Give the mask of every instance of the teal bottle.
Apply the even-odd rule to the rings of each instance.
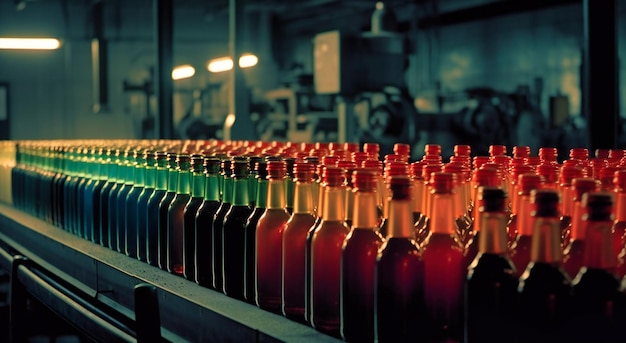
[[[134,168],[134,177],[132,187],[128,193],[126,199],[126,217],[125,244],[124,251],[126,255],[134,258],[138,257],[137,237],[138,233],[138,214],[137,210],[139,197],[142,193],[144,189],[146,172],[145,167],[146,162],[145,157],[145,152],[141,150],[136,150],[134,156],[135,164],[130,168]]]
[[[101,234],[100,230],[101,226],[101,219],[100,215],[102,190],[106,184],[108,171],[107,166],[104,161],[106,157],[104,148],[98,148],[96,152],[97,160],[96,162],[97,166],[95,169],[96,180],[93,185],[91,198],[92,200],[92,220],[91,227],[93,232],[92,236],[93,240],[92,241],[97,244],[101,244]]]
[[[117,203],[117,197],[119,192],[123,187],[126,174],[124,163],[124,151],[120,149],[116,149],[115,154],[115,161],[114,159],[115,167],[112,171],[114,172],[116,183],[111,189],[108,199],[108,247],[113,250],[117,250],[117,212],[118,208]]]
[[[135,229],[137,234],[135,239],[137,248],[137,256],[140,261],[147,262],[147,245],[148,217],[148,203],[150,198],[155,191],[156,183],[156,153],[153,151],[146,151],[144,154],[145,183],[142,191],[138,198],[136,211],[137,215],[136,227]]]
[[[139,244],[143,244],[146,245],[147,262],[151,265],[159,267],[159,244],[160,240],[159,231],[159,214],[160,204],[167,192],[168,186],[168,155],[164,152],[156,152],[156,165],[155,172],[156,176],[155,189],[151,195],[147,203],[146,232],[146,238],[144,242],[139,241]]]
[[[158,264],[160,269],[167,270],[167,243],[168,233],[167,229],[168,223],[168,212],[169,206],[176,195],[178,183],[177,154],[172,152],[168,152],[167,191],[165,195],[162,199],[159,205],[158,216]]]
[[[244,297],[246,301],[252,304],[256,304],[255,267],[256,269],[256,228],[260,218],[266,210],[268,186],[267,171],[267,162],[264,160],[259,160],[254,166],[256,182],[255,202],[256,206],[246,222],[245,249],[245,292]]]
[[[177,164],[178,180],[176,194],[169,206],[167,216],[167,271],[176,275],[183,276],[184,272],[183,267],[183,232],[184,210],[186,205],[191,198],[191,191],[190,186],[191,182],[190,161],[189,155],[183,154],[177,155]]]
[[[109,235],[109,217],[110,213],[109,208],[109,202],[112,192],[117,185],[117,169],[116,156],[117,152],[116,149],[111,148],[106,150],[106,156],[103,162],[103,174],[108,178],[101,191],[100,202],[101,205],[100,210],[100,245],[110,248]]]
[[[85,239],[95,242],[94,235],[94,188],[99,180],[100,168],[100,164],[98,160],[98,149],[94,147],[89,150],[89,159],[88,163],[89,173],[89,179],[85,185],[83,193],[83,221],[82,223]]]
[[[222,262],[223,284],[224,293],[228,296],[238,299],[244,300],[245,246],[246,221],[252,212],[252,210],[249,206],[249,196],[248,192],[249,182],[249,170],[248,159],[239,157],[234,159],[232,169],[233,195],[232,204],[229,210],[224,217],[222,237]]]
[[[191,158],[191,169],[192,173],[191,192],[191,197],[185,206],[183,213],[183,271],[184,277],[191,281],[195,281],[195,225],[197,213],[204,200],[205,185],[206,181],[204,170],[204,160],[203,156],[194,154]]]
[[[220,207],[216,213],[213,220],[212,235],[212,264],[213,288],[223,293],[222,251],[222,238],[224,218],[232,204],[233,190],[233,182],[231,166],[231,160],[222,160],[222,166],[221,179],[223,184],[222,201]]]
[[[63,226],[64,230],[69,232],[74,233],[74,226],[73,217],[75,206],[75,195],[74,191],[76,183],[78,182],[76,172],[75,174],[76,161],[75,163],[76,155],[76,147],[70,147],[67,154],[66,173],[67,177],[64,183],[63,196]],[[33,194],[30,183],[25,183],[25,190],[26,194]],[[32,168],[28,167],[26,170],[27,175],[29,175]],[[30,164],[30,156],[28,156],[28,161]]]
[[[117,251],[121,253],[125,253],[126,241],[126,230],[127,220],[126,216],[127,212],[127,197],[133,186],[135,177],[135,161],[136,151],[133,149],[128,149],[125,153],[125,162],[123,168],[125,171],[124,183],[118,194],[117,201],[117,230],[116,234],[117,244]]]
[[[205,179],[205,189],[203,202],[197,212],[195,219],[195,230],[194,249],[195,281],[200,285],[206,287],[212,287],[212,234],[213,220],[221,204],[220,199],[220,189],[219,174],[221,162],[219,158],[213,157],[207,157],[204,159]]]
[[[87,183],[92,179],[91,169],[92,159],[91,149],[85,146],[81,151],[78,161],[78,165],[77,172],[79,177],[79,181],[76,186],[76,201],[75,226],[76,234],[80,237],[87,239],[89,239],[86,235],[85,220],[84,216],[85,212],[85,205],[84,194]]]

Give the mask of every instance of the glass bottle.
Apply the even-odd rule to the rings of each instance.
[[[218,210],[213,218],[212,233],[212,268],[213,288],[223,293],[223,283],[222,258],[223,254],[222,249],[222,238],[224,218],[226,214],[232,205],[233,191],[233,182],[231,165],[233,161],[229,160],[222,160],[222,169],[220,179],[222,183],[222,201]]]
[[[190,158],[188,154],[177,154],[177,165],[178,181],[176,193],[167,210],[167,271],[176,275],[183,276],[184,272],[183,267],[183,230],[184,210],[191,197],[191,185]]]
[[[532,341],[538,341],[547,342],[562,341],[564,328],[570,308],[571,279],[562,267],[563,257],[560,245],[560,222],[558,210],[559,204],[559,194],[555,190],[545,189],[536,189],[531,192],[531,200],[536,209],[532,214],[535,218],[535,223],[532,240],[531,261],[526,268],[519,281],[518,289],[519,297],[519,313],[520,323],[524,327],[515,333],[521,342]]]
[[[52,200],[51,204],[52,210],[52,224],[58,227],[62,227],[62,183],[64,179],[64,149],[60,146],[53,148],[55,175],[52,182]],[[16,151],[16,164],[12,172],[12,193],[15,193],[16,181],[18,181],[13,179],[17,177],[16,172],[20,168],[17,159],[19,155]],[[16,198],[13,198],[13,204],[17,207]],[[99,231],[99,226],[95,229]],[[18,144],[16,144],[16,149],[17,149]],[[100,208],[98,207],[98,213]]]
[[[156,176],[155,185],[155,189],[148,200],[146,214],[146,238],[144,242],[139,241],[139,244],[145,244],[146,248],[147,262],[151,265],[158,267],[161,266],[159,258],[160,240],[159,222],[160,216],[159,210],[161,202],[166,195],[168,187],[168,153],[160,151],[156,153],[156,167],[155,172]]]
[[[454,192],[455,174],[442,172],[436,172],[431,175],[431,203],[430,234],[424,242],[422,255],[424,263],[424,295],[429,321],[429,328],[427,336],[431,340],[439,341],[444,340],[460,341],[462,337],[463,289],[465,274],[463,262],[463,249],[456,236],[455,216],[458,212],[455,208]]]
[[[281,278],[282,270],[282,240],[283,232],[290,217],[286,209],[285,179],[286,173],[286,163],[282,161],[269,161],[267,165],[268,179],[267,208],[259,220],[256,229],[256,303],[261,308],[272,312],[281,313],[281,302],[282,282]]]
[[[92,205],[91,214],[92,218],[91,223],[92,237],[92,241],[97,244],[102,244],[101,240],[102,236],[100,231],[101,225],[101,220],[100,213],[102,192],[106,184],[108,169],[104,161],[106,157],[104,148],[101,147],[96,150],[96,158],[94,170],[95,180],[91,189],[91,197]]]
[[[388,236],[378,252],[375,270],[375,329],[377,341],[382,343],[387,342],[413,342],[426,330],[425,320],[424,287],[424,265],[419,247],[415,244],[412,218],[411,195],[411,179],[407,176],[392,176],[388,181],[388,186],[390,190]]]
[[[112,148],[106,149],[106,157],[103,163],[106,177],[106,182],[101,191],[100,202],[101,206],[100,211],[100,245],[110,248],[109,235],[109,215],[110,217],[109,203],[115,188],[117,187],[117,165],[115,161],[116,157],[116,149]]]
[[[507,222],[509,218],[506,208],[506,192],[496,187],[479,187],[478,196],[481,205],[478,211],[482,225],[479,246],[479,253],[469,267],[467,274],[465,304],[466,321],[465,342],[501,342],[510,336],[512,330],[516,306],[518,280],[515,276],[515,267],[508,254],[507,237]]]
[[[574,189],[572,185],[573,179],[583,177],[583,169],[579,167],[570,165],[563,165],[560,172],[560,192],[562,197],[561,210],[562,217],[561,218],[562,242],[564,247],[570,240],[570,228],[572,221],[574,202]]]
[[[116,173],[116,184],[111,190],[108,201],[108,236],[109,248],[113,250],[118,250],[117,244],[118,242],[117,238],[118,210],[118,195],[123,188],[125,183],[126,173],[124,151],[121,149],[117,149],[115,157],[116,168],[114,170]]]
[[[626,221],[626,170],[620,170],[615,172],[613,181],[616,199],[615,202],[615,221],[612,230],[612,236],[614,251],[619,255],[625,247]],[[620,278],[624,276],[624,272],[618,269],[618,275]]]
[[[323,177],[326,184],[320,223],[313,234],[311,249],[311,272],[310,276],[311,288],[311,325],[318,330],[332,335],[339,336],[340,320],[340,264],[342,244],[349,231],[345,221],[345,174],[343,169],[338,167],[325,167]]]
[[[78,158],[78,166],[77,171],[79,179],[76,185],[75,192],[75,198],[76,196],[75,205],[76,206],[74,215],[75,225],[75,234],[82,238],[90,239],[86,235],[86,230],[84,222],[85,208],[85,201],[84,197],[85,193],[85,188],[87,184],[92,177],[91,170],[91,153],[89,147],[83,147]],[[37,199],[41,199],[41,194],[39,194]]]
[[[140,215],[138,212],[138,204],[139,198],[144,189],[146,172],[145,167],[146,162],[145,157],[145,152],[142,150],[136,150],[133,157],[135,162],[128,167],[130,168],[134,168],[134,177],[132,187],[128,193],[126,199],[126,226],[124,244],[125,242],[124,250],[125,254],[133,258],[138,258],[138,243],[137,239],[138,233],[138,218]]]
[[[136,227],[135,229],[137,234],[135,239],[136,243],[137,257],[140,261],[148,262],[147,242],[148,222],[148,204],[151,196],[154,194],[156,186],[156,167],[157,163],[156,158],[156,152],[147,149],[144,154],[144,163],[143,168],[145,171],[145,181],[143,190],[138,197],[136,210],[137,216]]]
[[[307,234],[316,221],[313,191],[315,165],[308,163],[295,163],[294,168],[295,183],[294,196],[294,210],[283,232],[282,243],[283,256],[282,265],[282,313],[288,318],[298,321],[304,322],[305,280],[305,247]]]
[[[219,158],[215,157],[205,157],[204,161],[205,177],[205,188],[203,201],[197,212],[195,219],[195,237],[194,242],[195,264],[195,281],[200,285],[206,287],[212,287],[212,230],[214,217],[220,206],[220,196],[219,173],[221,162]]]
[[[293,214],[294,201],[294,197],[295,183],[294,178],[293,169],[295,162],[295,158],[288,157],[283,159],[286,163],[287,170],[285,180],[286,205],[286,208],[289,214]]]
[[[135,158],[138,152],[134,149],[126,149],[124,157],[125,160],[123,169],[125,170],[124,184],[117,196],[117,230],[116,234],[117,244],[117,251],[125,254],[126,244],[127,218],[127,197],[133,187],[135,176],[136,163]]]
[[[191,190],[191,197],[185,207],[183,217],[183,233],[182,237],[183,245],[183,271],[184,277],[191,281],[195,281],[195,253],[196,243],[195,239],[196,233],[196,215],[203,202],[205,194],[205,187],[206,179],[204,171],[204,156],[195,154],[191,156],[191,169],[192,173]]]
[[[570,241],[563,251],[564,255],[564,270],[570,275],[576,275],[582,266],[583,260],[585,240],[585,229],[583,225],[582,219],[585,209],[582,205],[582,197],[585,193],[598,190],[599,182],[592,178],[577,178],[572,181],[574,189],[574,205],[572,223],[570,231]]]
[[[587,214],[582,217],[586,230],[584,260],[583,266],[572,282],[572,307],[575,311],[572,327],[586,327],[593,328],[593,330],[576,330],[572,340],[606,342],[617,342],[624,338],[621,319],[617,316],[623,305],[623,299],[619,292],[620,281],[616,276],[617,260],[614,251],[611,231],[613,224],[613,197],[611,193],[605,192],[590,192],[583,195],[582,203],[587,209]]]
[[[244,296],[246,301],[252,304],[256,304],[256,288],[255,284],[256,256],[256,231],[258,222],[260,218],[266,210],[268,185],[267,172],[267,162],[264,160],[258,160],[255,164],[256,191],[255,192],[256,197],[254,210],[248,218],[246,222],[245,251],[245,292]]]
[[[248,187],[249,165],[248,159],[239,157],[234,159],[233,164],[233,174],[231,177],[233,180],[233,195],[232,204],[229,210],[224,217],[222,237],[222,261],[223,283],[224,294],[237,299],[244,300],[245,248],[246,222],[252,212],[249,203]]]
[[[64,196],[63,206],[64,230],[75,234],[75,223],[74,219],[76,194],[75,189],[77,182],[79,182],[76,170],[77,147],[70,147],[67,154],[66,173],[66,179],[63,186],[63,198]],[[30,162],[32,158],[29,151],[28,160],[29,162],[26,171],[27,178],[33,173],[33,168]],[[27,182],[25,185],[25,193],[30,195],[34,193],[31,182]]]
[[[511,247],[511,258],[516,268],[517,274],[515,275],[519,278],[530,261],[531,245],[534,225],[533,220],[534,219],[531,215],[532,209],[531,199],[530,195],[532,190],[540,188],[542,184],[542,176],[531,174],[522,174],[518,176],[518,194],[516,222],[516,226],[517,236]],[[507,228],[510,229],[510,222]]]
[[[158,245],[158,267],[166,271],[168,267],[168,213],[169,207],[176,195],[178,184],[178,179],[179,173],[177,169],[177,154],[173,152],[168,152],[167,157],[167,163],[168,167],[167,172],[167,191],[160,201],[158,209],[158,231],[157,235]]]
[[[376,191],[377,185],[377,176],[373,170],[356,170],[352,174],[353,193],[354,197],[353,210],[353,224],[350,232],[343,243],[341,256],[340,323],[341,335],[344,340],[354,342],[374,341],[375,336],[374,327],[374,285],[375,281],[374,274],[377,253],[383,241],[378,231],[378,224],[379,220],[376,209],[379,196]]]

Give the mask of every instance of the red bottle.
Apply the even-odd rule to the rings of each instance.
[[[612,238],[614,250],[620,257],[618,273],[618,277],[622,277],[626,274],[626,270],[624,262],[624,257],[626,254],[624,236],[626,232],[626,170],[622,170],[614,172],[614,184],[616,196],[614,213],[615,211],[615,221],[612,230]]]
[[[311,323],[314,328],[332,335],[338,336],[340,324],[340,260],[342,244],[350,229],[345,225],[345,190],[344,186],[345,178],[343,169],[336,167],[325,167],[323,177],[326,184],[325,188],[321,221],[313,234],[311,248]]]
[[[530,195],[532,190],[540,188],[542,184],[543,180],[542,176],[531,174],[523,174],[519,176],[518,187],[519,191],[518,198],[518,212],[515,217],[516,218],[517,236],[511,247],[511,258],[516,268],[517,272],[516,276],[519,277],[526,267],[530,260],[531,244],[534,225],[533,218],[531,215],[532,210],[531,197]]]
[[[294,212],[287,223],[283,234],[282,247],[283,251],[282,272],[282,313],[287,317],[299,321],[304,321],[305,297],[305,245],[308,232],[316,220],[315,211],[315,200],[313,194],[315,165],[308,163],[295,163],[294,168],[295,181],[294,200]]]
[[[599,182],[592,178],[577,178],[572,181],[574,189],[574,205],[572,223],[570,231],[570,241],[563,251],[564,255],[564,270],[570,275],[576,275],[582,266],[585,241],[585,231],[582,220],[582,217],[585,212],[585,209],[582,205],[581,201],[584,194],[588,192],[596,191],[599,186]]]
[[[375,304],[376,312],[375,323],[376,335],[378,342],[410,342],[418,340],[423,335],[426,328],[424,297],[424,265],[420,251],[414,239],[412,220],[411,189],[411,179],[407,176],[391,176],[388,185],[390,189],[388,235],[386,240],[378,251],[375,273],[376,277],[375,292],[376,299]]]
[[[284,161],[269,161],[267,165],[268,177],[268,197],[267,208],[259,220],[256,231],[256,302],[259,307],[270,311],[280,313],[281,309],[282,278],[282,248],[283,232],[290,216],[286,209],[285,188],[286,165]]]
[[[378,217],[376,209],[378,195],[376,191],[377,185],[377,177],[373,170],[357,170],[352,175],[352,181],[354,188],[353,224],[352,229],[344,241],[341,256],[341,335],[344,340],[351,342],[362,342],[373,341],[375,337],[374,326],[374,271],[376,263],[376,254],[381,245],[383,240],[378,231]]]
[[[455,231],[455,203],[453,190],[455,179],[454,174],[439,172],[431,175],[432,197],[432,215],[429,226],[431,233],[423,244],[424,276],[424,294],[429,327],[427,336],[429,340],[438,341],[460,341],[462,337],[463,289],[466,272],[463,262],[463,249],[457,238]]]
[[[572,165],[566,165],[564,164],[560,172],[560,192],[562,200],[561,205],[561,219],[562,241],[564,247],[570,239],[570,228],[572,220],[574,204],[574,189],[572,185],[573,179],[583,177],[583,172],[582,168]]]

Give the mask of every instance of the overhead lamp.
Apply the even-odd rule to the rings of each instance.
[[[174,80],[178,80],[187,78],[191,77],[196,74],[195,73],[195,69],[193,66],[189,65],[183,65],[175,67],[172,71],[172,79]]]
[[[211,72],[216,73],[231,70],[233,67],[233,60],[229,57],[221,57],[209,61],[207,68]],[[258,61],[258,57],[253,54],[243,54],[239,59],[239,64],[238,62],[240,68],[249,68],[257,65]]]
[[[60,41],[55,38],[0,38],[0,49],[32,50],[54,50],[60,48]]]

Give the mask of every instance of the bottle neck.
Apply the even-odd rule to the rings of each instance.
[[[285,187],[286,207],[289,208],[293,208],[294,204],[295,183],[292,177],[287,176],[284,180],[285,182]]]
[[[518,211],[516,215],[518,235],[523,236],[532,236],[533,232],[533,223],[534,217],[531,216],[532,208],[531,200],[529,195],[523,194],[519,196],[517,201]]]
[[[215,174],[206,174],[205,181],[205,191],[204,200],[209,201],[220,201],[219,175]]]
[[[194,172],[192,175],[192,197],[197,198],[204,198],[205,185],[206,179],[203,172]]]
[[[134,186],[137,187],[144,187],[145,185],[145,179],[146,171],[143,165],[138,164],[135,168],[134,174]]]
[[[313,182],[296,182],[294,192],[294,213],[300,213],[313,214],[315,209],[313,198]]]
[[[409,238],[414,238],[413,225],[412,220],[413,216],[411,206],[411,200],[407,199],[405,200],[390,200],[388,203],[389,210],[388,225],[388,237]]]
[[[117,183],[122,184],[124,185],[127,174],[126,169],[126,165],[122,163],[118,163],[117,168]],[[75,175],[76,175],[74,171],[76,167],[72,167],[73,173]]]
[[[378,194],[375,192],[353,192],[354,198],[352,222],[352,228],[359,228],[377,230],[378,226],[377,204],[378,200]]]
[[[270,179],[268,184],[267,201],[266,205],[268,209],[286,209],[285,189],[284,187],[286,182],[282,179],[274,180],[275,179]]]
[[[589,268],[608,269],[608,270],[616,268],[617,261],[612,240],[612,236],[611,231],[613,222],[608,220],[595,221],[593,220],[584,221],[587,226],[585,241],[584,256],[585,266]]]
[[[178,171],[174,169],[168,169],[167,174],[168,175],[167,190],[169,192],[175,192],[177,191],[178,179]]]
[[[573,207],[574,205],[573,211],[571,231],[570,236],[572,240],[585,240],[585,230],[584,230],[582,217],[584,209],[580,201],[575,201]]]
[[[619,192],[616,197],[615,216],[615,220],[618,222],[626,222],[626,193],[624,192]]]
[[[323,205],[322,214],[322,220],[327,221],[344,221],[345,217],[345,202],[346,196],[345,187],[334,187],[326,186],[324,193]]]
[[[467,207],[464,201],[465,194],[465,182],[459,182],[454,188],[454,190],[452,194],[454,203],[455,218],[463,217],[465,215]]]
[[[233,178],[233,199],[232,206],[248,206],[249,204],[248,187],[249,183],[247,178]]]
[[[167,190],[168,188],[168,169],[164,167],[157,167],[155,170],[155,178],[156,176],[155,189],[158,190]]]
[[[233,179],[229,177],[223,179],[223,193],[222,202],[224,203],[231,204],[233,199]]]
[[[559,218],[555,217],[535,217],[534,229],[531,242],[531,261],[545,263],[558,263],[562,262],[560,222]]]
[[[508,238],[506,228],[508,220],[508,216],[506,213],[496,212],[484,212],[479,214],[481,225],[481,232],[479,242],[479,251],[483,253],[500,254],[508,254],[507,239]]]
[[[151,166],[146,166],[145,169],[145,187],[148,188],[155,188],[156,186],[156,168]]]
[[[424,214],[424,210],[423,206],[424,200],[422,195],[424,191],[425,187],[423,180],[419,179],[414,179],[413,182],[413,189],[412,187],[413,195],[413,212],[415,213],[419,213]]]
[[[345,208],[344,210],[345,214],[345,218],[344,218],[346,221],[353,220],[354,199],[354,195],[355,195],[351,188],[347,187],[345,189],[345,196],[346,196],[344,204],[345,204]]]
[[[177,193],[180,194],[185,194],[189,195],[191,193],[190,186],[191,178],[191,174],[189,170],[179,170],[178,173],[178,178]]]
[[[256,185],[256,207],[259,208],[266,208],[267,206],[268,192],[268,180],[264,179],[258,179]]]
[[[111,164],[107,161],[103,161],[101,168],[99,179],[105,181],[112,180],[112,169]],[[60,158],[58,164],[59,162],[58,171],[62,173],[62,167],[61,169],[60,162]]]
[[[125,166],[126,170],[126,174],[125,181],[124,183],[127,185],[132,185],[135,179],[135,167],[133,164],[129,164]]]
[[[455,207],[456,203],[454,193],[432,193],[432,208],[429,228],[432,233],[436,233],[452,235],[455,234],[455,217],[453,214],[457,212]]]
[[[571,216],[573,215],[574,203],[574,191],[573,187],[569,186],[565,186],[561,188],[562,200],[561,204],[562,214],[564,216]]]

